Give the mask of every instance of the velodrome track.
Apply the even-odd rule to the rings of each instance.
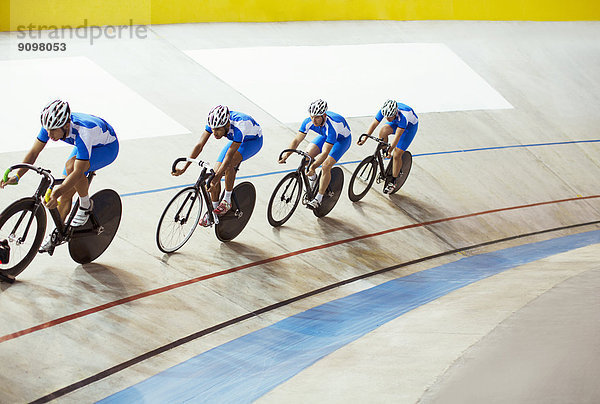
[[[96,43],[73,39],[66,54],[30,54],[15,52],[15,34],[0,34],[2,81],[11,91],[0,96],[3,109],[1,167],[19,161],[37,132],[38,110],[49,96],[69,96],[74,109],[102,116],[115,125],[122,144],[119,159],[95,178],[92,189],[113,188],[123,197],[123,216],[118,235],[108,251],[94,263],[78,267],[62,247],[51,257],[39,256],[14,285],[0,284],[0,356],[2,363],[0,402],[19,402],[55,399],[64,402],[200,401],[329,402],[505,402],[542,401],[551,396],[579,402],[598,402],[600,392],[594,380],[599,370],[598,319],[600,276],[599,104],[600,74],[599,23],[383,22],[271,23],[267,24],[193,24],[152,27],[146,39],[101,40]],[[410,149],[414,156],[412,174],[398,195],[386,197],[376,185],[360,203],[352,204],[345,195],[352,169],[372,148],[353,145],[341,161],[346,181],[343,197],[328,217],[318,220],[308,210],[299,209],[285,226],[273,230],[266,221],[266,203],[277,181],[297,163],[278,165],[275,156],[289,144],[306,112],[295,107],[317,97],[328,98],[331,110],[347,115],[355,138],[366,129],[377,106],[364,101],[394,97],[411,104],[395,86],[405,87],[420,118],[420,129]],[[173,159],[188,154],[204,127],[206,112],[218,102],[252,115],[263,127],[266,142],[259,155],[243,165],[239,174],[257,187],[257,206],[247,229],[231,243],[219,243],[212,230],[198,229],[186,246],[171,256],[161,254],[154,243],[155,228],[162,209],[179,187],[195,181],[194,168],[178,179],[168,175]],[[344,67],[308,79],[292,69],[284,82],[242,50],[251,47],[277,48],[269,60],[328,67],[324,58],[307,58],[307,45],[342,57]],[[38,178],[28,174],[18,186],[0,191],[0,207],[32,193]],[[36,162],[58,173],[69,149],[52,146]],[[384,44],[380,58],[365,65],[360,58],[367,44]],[[202,156],[214,161],[223,144],[212,139]],[[217,61],[219,50],[244,69],[229,70]],[[60,72],[70,79],[51,83],[51,72]],[[404,56],[413,61],[409,66],[391,64]],[[456,75],[448,77],[440,67],[456,67]],[[418,75],[420,69],[440,76]],[[298,92],[305,85],[310,94]]]

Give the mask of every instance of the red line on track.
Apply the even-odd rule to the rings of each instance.
[[[303,249],[235,267],[162,287],[134,295],[78,312],[0,337],[0,343],[25,335],[70,321],[79,318],[130,302],[165,292],[202,281],[242,270],[247,268],[254,267],[310,252],[328,248],[338,245],[408,229],[422,227],[455,220],[461,219],[493,213],[559,203],[589,199],[600,198],[600,194],[591,196],[571,198],[496,209],[473,213],[403,226],[390,229],[378,232],[332,242],[316,246]]]

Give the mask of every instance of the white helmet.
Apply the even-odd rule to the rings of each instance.
[[[389,99],[391,100],[388,100],[384,103],[382,108],[381,111],[385,118],[386,117],[394,117],[397,115],[398,109],[397,101]]]
[[[43,110],[41,114],[41,124],[44,129],[49,130],[60,128],[64,126],[68,121],[70,117],[70,108],[68,103],[57,99],[49,103]]]
[[[209,111],[208,118],[208,124],[211,129],[219,128],[225,126],[229,123],[230,119],[230,115],[228,107],[221,105],[217,105]]]
[[[321,99],[317,99],[317,100],[312,102],[309,107],[308,111],[311,116],[320,116],[325,115],[325,114],[328,109],[327,102]]]

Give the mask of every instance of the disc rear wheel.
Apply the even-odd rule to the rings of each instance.
[[[219,222],[215,227],[215,232],[218,239],[224,242],[231,241],[240,234],[247,224],[252,214],[255,205],[256,197],[256,190],[252,183],[248,182],[243,182],[234,187],[232,194],[232,205],[230,210],[224,215],[219,217]]]
[[[69,242],[69,252],[73,260],[81,264],[86,264],[95,260],[108,248],[116,234],[120,223],[122,211],[122,205],[119,195],[113,190],[109,189],[105,189],[98,192],[91,197],[93,204],[93,209],[89,219],[84,225],[75,229]]]
[[[333,208],[336,204],[341,194],[343,186],[343,172],[341,168],[337,167],[333,167],[331,171],[331,178],[325,194],[319,208],[313,210],[314,215],[318,217],[323,217],[327,215]]]
[[[401,173],[396,180],[395,188],[389,193],[390,195],[395,193],[403,186],[407,179],[411,169],[412,165],[412,155],[409,151],[405,151],[402,156],[402,164]],[[384,186],[384,190],[392,177],[392,170],[393,164],[391,159],[386,170],[386,180]]]

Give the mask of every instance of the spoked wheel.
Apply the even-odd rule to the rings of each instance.
[[[410,172],[412,165],[412,155],[409,151],[405,151],[402,156],[402,164],[401,175],[397,178],[395,187],[393,191],[389,193],[390,195],[396,193],[404,184]],[[386,180],[384,185],[384,189],[390,181],[392,177],[392,169],[393,163],[391,158],[386,169]]]
[[[120,223],[122,211],[122,206],[120,196],[113,190],[109,189],[105,189],[98,192],[91,197],[93,201],[93,209],[89,219],[86,224],[74,230],[69,243],[69,252],[73,260],[81,264],[86,264],[96,259],[108,248],[117,232]]]
[[[325,194],[322,201],[321,205],[316,209],[312,212],[318,217],[323,217],[329,213],[333,208],[336,204],[341,194],[343,186],[343,172],[341,168],[337,167],[333,167],[331,171],[331,178]]]
[[[376,178],[377,172],[377,161],[372,155],[362,160],[353,173],[349,183],[348,194],[349,198],[352,202],[356,202],[362,199],[368,192]]]
[[[203,200],[201,196],[194,187],[187,187],[176,194],[168,204],[162,214],[158,224],[156,236],[157,245],[160,250],[165,253],[170,253],[175,251],[182,247],[189,239],[198,225],[203,205]]]
[[[232,195],[232,205],[230,210],[224,215],[219,217],[219,222],[215,227],[215,232],[218,239],[224,242],[230,241],[240,234],[250,219],[255,205],[256,197],[256,190],[252,183],[248,182],[243,182],[234,187]]]
[[[286,175],[278,184],[272,194],[267,209],[267,217],[270,224],[275,227],[281,226],[291,217],[299,203],[302,191],[302,182],[298,172],[293,172]]]
[[[43,239],[47,220],[45,209],[41,206],[36,207],[34,198],[23,198],[8,206],[0,215],[0,240],[8,240],[9,252],[8,262],[4,263],[0,263],[0,274],[2,279],[12,283],[17,275],[21,273],[29,264],[33,259],[37,253]]]

